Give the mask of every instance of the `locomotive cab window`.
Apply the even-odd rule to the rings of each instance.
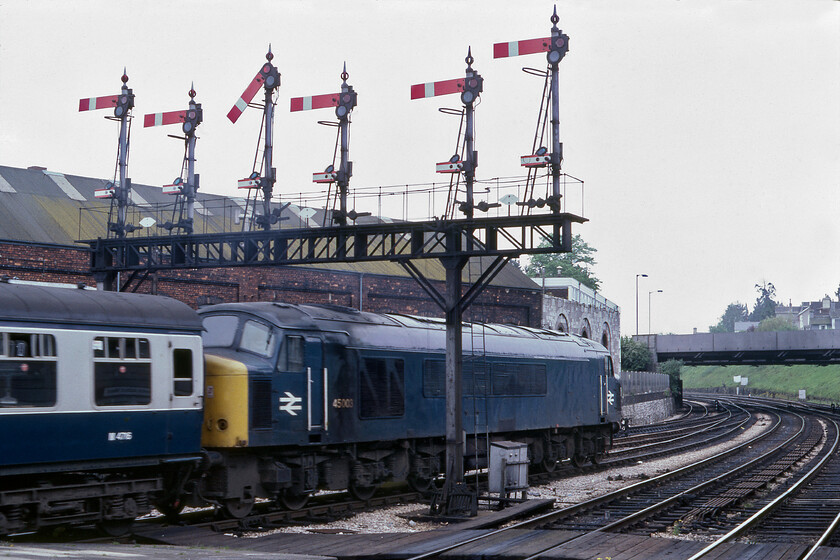
[[[173,349],[173,392],[174,396],[190,396],[193,392],[193,357],[192,350],[188,349]]]
[[[57,400],[56,377],[56,349],[55,338],[49,334],[23,333],[13,333],[5,332],[0,334],[0,408],[23,407],[50,407],[55,405]]]
[[[146,405],[151,402],[151,365],[149,339],[128,337],[98,337],[93,340],[94,360],[94,380],[95,404],[99,406]]]
[[[277,343],[277,338],[275,330],[270,326],[256,321],[248,320],[243,325],[239,348],[246,351],[268,358],[273,356],[275,352]]]

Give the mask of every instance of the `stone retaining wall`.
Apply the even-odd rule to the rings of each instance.
[[[663,396],[657,399],[633,404],[626,404],[622,403],[622,414],[624,418],[628,420],[630,426],[637,426],[660,422],[673,415],[675,411],[673,401],[670,397]]]

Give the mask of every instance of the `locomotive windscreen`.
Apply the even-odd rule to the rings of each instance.
[[[205,330],[202,334],[202,340],[205,347],[228,347],[232,346],[236,334],[239,321],[239,316],[235,315],[212,315],[203,317],[203,325]]]

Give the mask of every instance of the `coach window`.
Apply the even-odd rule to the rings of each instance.
[[[239,348],[267,358],[273,356],[276,350],[277,338],[275,331],[271,326],[255,321],[250,320],[245,322],[242,332]]]
[[[57,400],[56,379],[56,346],[54,336],[49,334],[17,333],[0,333],[0,408],[23,407],[47,407],[54,406]]]
[[[190,396],[193,392],[193,354],[191,349],[175,349],[173,352],[173,392],[174,396]]]
[[[129,337],[98,337],[93,340],[94,360],[94,380],[95,404],[99,406],[146,405],[151,402],[151,369],[150,348],[148,339]]]

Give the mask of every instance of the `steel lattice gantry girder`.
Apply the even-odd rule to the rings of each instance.
[[[82,241],[92,248],[91,272],[99,276],[114,275],[118,272],[150,272],[160,270],[241,266],[261,266],[435,258],[491,256],[515,257],[525,254],[568,252],[571,248],[571,223],[585,223],[586,218],[566,213],[439,221],[382,223],[336,227],[328,227],[150,237],[131,237]]]

